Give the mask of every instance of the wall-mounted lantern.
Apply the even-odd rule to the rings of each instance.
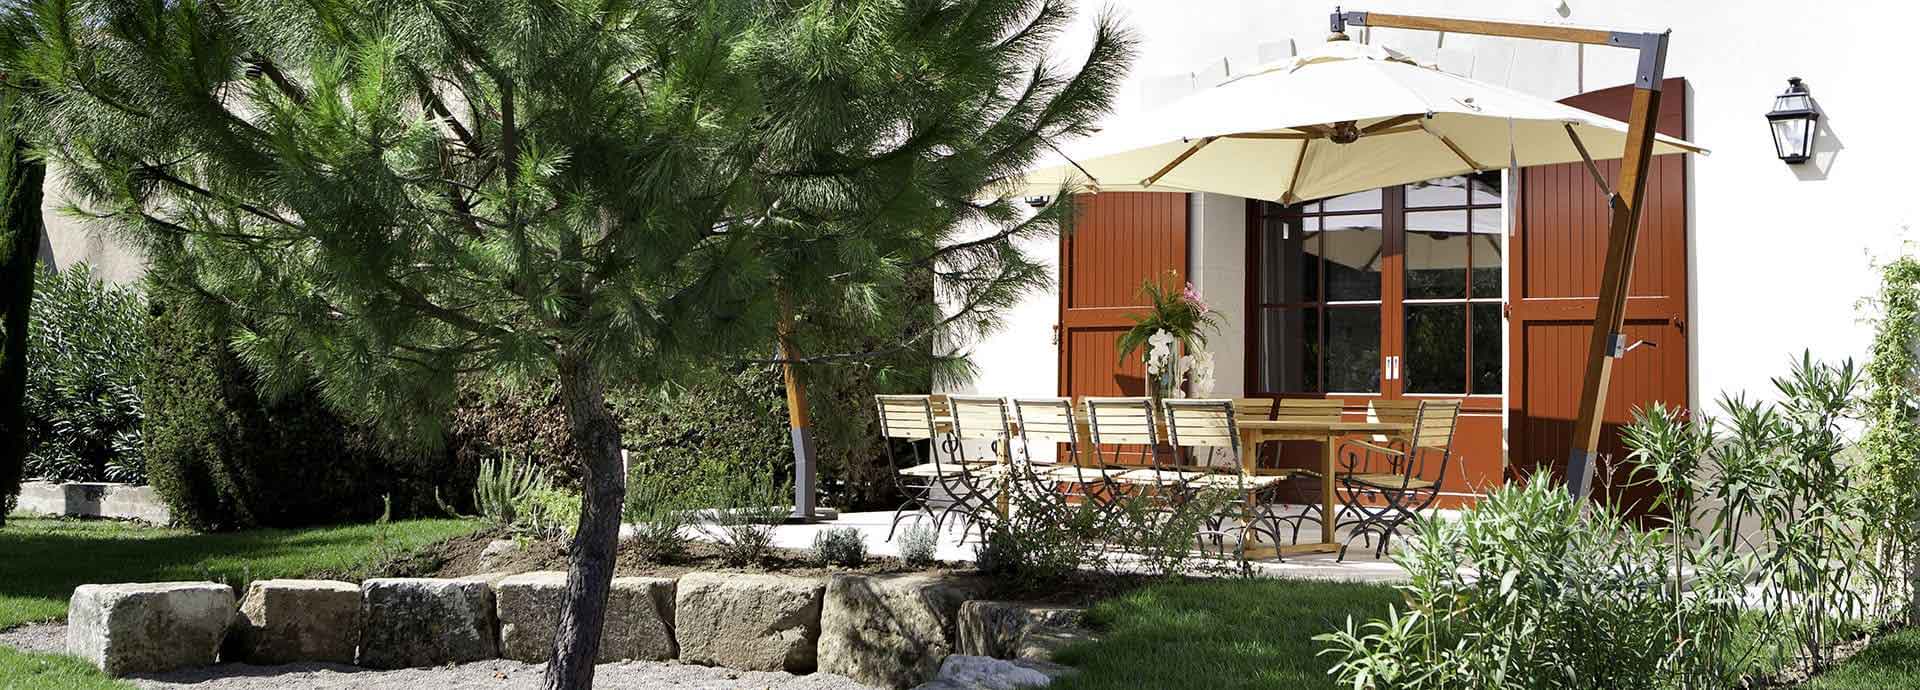
[[[1789,164],[1803,163],[1811,158],[1816,123],[1820,116],[1813,99],[1800,78],[1791,77],[1786,91],[1776,97],[1773,109],[1766,116],[1770,124],[1778,158]]]

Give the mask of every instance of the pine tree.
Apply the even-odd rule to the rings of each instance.
[[[82,200],[75,209],[137,241],[172,289],[225,307],[239,325],[232,344],[270,393],[316,385],[329,405],[402,433],[432,437],[460,374],[558,382],[584,478],[584,498],[548,687],[590,686],[624,490],[618,429],[604,401],[609,386],[660,386],[712,362],[764,358],[783,303],[806,320],[845,319],[849,330],[898,334],[887,342],[853,351],[802,348],[809,362],[856,360],[885,352],[952,346],[994,325],[997,311],[1044,282],[1045,271],[1015,241],[1054,233],[1071,210],[1063,203],[1028,218],[1009,179],[1061,138],[1087,133],[1111,103],[1133,41],[1103,16],[1084,55],[1064,66],[1048,55],[1072,8],[1054,0],[169,0],[31,0],[10,18],[0,67],[38,79],[29,134]],[[914,280],[935,280],[941,305],[909,300]]]

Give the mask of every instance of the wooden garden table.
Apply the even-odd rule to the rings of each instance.
[[[1237,424],[1241,438],[1241,470],[1249,476],[1277,470],[1262,470],[1256,466],[1259,443],[1286,440],[1319,441],[1323,447],[1322,461],[1318,471],[1321,482],[1323,524],[1320,542],[1246,549],[1248,558],[1272,556],[1276,554],[1327,553],[1338,551],[1334,516],[1335,486],[1338,446],[1340,437],[1353,434],[1403,434],[1411,431],[1411,424],[1375,421],[1331,421],[1237,419]],[[1003,443],[997,446],[1002,490],[996,501],[996,509],[1004,517],[1007,510],[1006,485],[1010,472],[1009,444]],[[1084,461],[1092,460],[1094,452],[1088,420],[1080,419],[1077,424],[1082,441],[1078,444]],[[940,415],[935,418],[937,432],[946,432],[952,429],[951,416]],[[1018,421],[1012,421],[1012,433],[1019,434]],[[1291,476],[1296,470],[1282,469],[1278,473]],[[1250,496],[1248,509],[1250,515],[1255,508]],[[1159,434],[1164,438],[1164,426],[1159,426]]]
[[[1320,442],[1323,446],[1322,462],[1319,469],[1322,498],[1322,534],[1319,542],[1286,546],[1247,548],[1247,557],[1252,558],[1283,554],[1336,552],[1339,546],[1335,533],[1335,482],[1338,445],[1341,437],[1352,434],[1391,434],[1411,432],[1412,424],[1374,421],[1328,421],[1236,419],[1241,441],[1241,460],[1243,472],[1250,476],[1263,472],[1256,465],[1259,443],[1286,440],[1307,440]],[[1256,507],[1250,497],[1248,509],[1250,516]],[[1279,470],[1286,474],[1293,474],[1294,470]]]

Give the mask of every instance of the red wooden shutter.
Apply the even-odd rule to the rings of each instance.
[[[1060,277],[1059,392],[1066,396],[1145,395],[1144,368],[1137,356],[1123,362],[1117,360],[1115,342],[1133,323],[1126,317],[1146,307],[1139,289],[1144,281],[1173,273],[1176,281],[1185,281],[1187,259],[1188,195],[1179,193],[1110,192],[1077,196],[1073,230],[1062,237]]]
[[[1604,192],[1596,187],[1583,163],[1532,167],[1524,170],[1517,208],[1519,223],[1508,249],[1512,254],[1508,276],[1510,313],[1509,390],[1510,476],[1527,476],[1540,470],[1562,474],[1572,437],[1607,241],[1608,208]],[[1630,421],[1632,409],[1658,401],[1684,408],[1690,399],[1687,331],[1687,200],[1685,156],[1658,155],[1652,162],[1629,296],[1625,334],[1629,343],[1645,340],[1655,345],[1632,350],[1615,364],[1603,420],[1602,457],[1610,457],[1614,472],[1597,474],[1596,488],[1605,485],[1608,496],[1644,510],[1649,491],[1626,488],[1626,452],[1619,443],[1618,427]],[[1657,130],[1669,136],[1685,137],[1687,86],[1683,78],[1666,79]],[[1609,117],[1624,119],[1630,106],[1631,87],[1624,86],[1575,95],[1561,102]],[[1618,162],[1598,163],[1608,185],[1614,184]]]

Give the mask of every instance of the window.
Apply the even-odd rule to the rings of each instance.
[[[1256,282],[1256,393],[1494,395],[1502,393],[1502,276],[1501,173],[1488,172],[1365,192],[1289,207],[1259,203],[1253,272]],[[1399,357],[1395,371],[1382,372],[1386,357]]]

